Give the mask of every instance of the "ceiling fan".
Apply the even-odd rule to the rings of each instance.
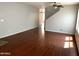
[[[57,8],[60,7],[58,8],[63,8],[64,6],[60,4],[62,3],[57,2],[53,2],[49,4],[51,5],[50,6]]]

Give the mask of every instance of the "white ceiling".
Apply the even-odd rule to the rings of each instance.
[[[27,4],[38,8],[43,7],[45,7],[51,4],[53,2],[24,2],[22,3]],[[74,5],[79,3],[79,2],[57,2],[60,3],[63,5]]]
[[[61,2],[62,5],[74,5],[79,3],[79,2]]]
[[[47,2],[24,2],[24,4],[27,4],[38,8],[48,6],[50,4]]]

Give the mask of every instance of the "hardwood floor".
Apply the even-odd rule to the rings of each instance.
[[[75,47],[74,39],[73,39],[73,35],[62,34],[62,33],[55,33],[55,32],[52,33],[52,32],[46,32],[46,39],[49,42],[49,45],[52,48],[53,51],[52,51],[53,55],[56,55],[59,56],[59,55],[62,56],[63,55],[63,56],[74,56],[74,55],[77,55],[77,53],[76,53],[76,47]],[[71,41],[73,44],[72,45],[73,45],[73,47],[69,46],[68,44],[70,44]],[[65,43],[68,42],[68,44],[66,45],[67,47],[65,47]],[[69,47],[68,46],[69,46]]]
[[[50,32],[46,32],[45,39],[39,39],[38,29],[34,29],[27,31],[14,35],[4,38],[1,39],[4,40],[8,41],[8,44],[4,45],[5,46],[0,46],[0,55],[5,56],[7,55],[12,56],[73,56],[77,55],[76,50],[76,48],[74,44],[73,38],[73,36],[71,35],[62,34],[58,33]],[[73,43],[70,47],[70,44],[69,47],[65,47],[64,49],[64,45],[66,45],[63,43],[67,42],[71,42],[72,40]],[[71,37],[72,39],[73,40],[68,39],[70,40],[66,41],[68,37]]]

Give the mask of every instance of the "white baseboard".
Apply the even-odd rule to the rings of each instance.
[[[74,35],[76,33],[65,32],[61,31],[49,30],[45,30],[51,32],[55,32],[67,34]]]
[[[0,36],[0,39],[3,38],[13,35],[26,31],[36,28],[38,26],[26,29],[21,30],[17,32],[6,34],[8,35],[4,35]]]

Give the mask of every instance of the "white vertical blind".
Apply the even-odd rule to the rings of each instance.
[[[76,30],[79,34],[79,8],[78,10],[77,21],[76,28]]]

